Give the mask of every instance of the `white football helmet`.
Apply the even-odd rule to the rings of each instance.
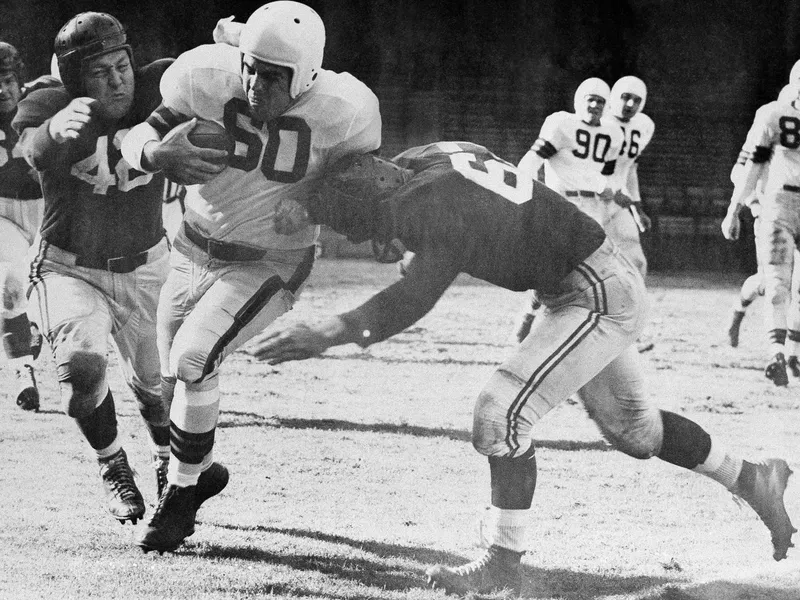
[[[647,89],[645,83],[637,77],[633,76],[625,76],[616,81],[611,90],[609,106],[612,115],[628,120],[643,110],[647,96]],[[623,94],[638,96],[641,100],[637,108],[622,99]]]
[[[312,87],[322,65],[325,41],[325,27],[319,15],[307,5],[287,0],[279,0],[264,5],[255,11],[246,22],[240,36],[239,45],[240,51],[261,61],[290,68],[293,72],[289,92],[292,100]]]
[[[789,83],[794,83],[800,81],[800,60],[798,60],[793,66],[790,72]]]
[[[776,101],[783,104],[789,104],[799,99],[800,97],[800,81],[797,81],[786,84],[781,90]]]
[[[610,90],[608,85],[601,79],[593,77],[585,80],[577,88],[574,95],[574,104],[575,114],[579,116],[584,120],[590,121],[594,118],[600,118],[603,114],[610,95]],[[598,106],[587,99],[592,96],[600,97],[604,101],[602,106]]]

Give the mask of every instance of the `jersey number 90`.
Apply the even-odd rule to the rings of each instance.
[[[587,130],[581,129],[576,129],[576,142],[580,148],[573,150],[573,155],[580,159],[584,159],[590,156],[593,161],[602,163],[605,162],[607,154],[611,144],[611,139],[609,135],[602,133],[593,136]]]

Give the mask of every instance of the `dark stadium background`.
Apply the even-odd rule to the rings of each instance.
[[[617,77],[631,73],[644,79],[649,89],[646,111],[656,122],[656,134],[641,162],[640,177],[644,200],[656,226],[643,240],[653,270],[689,269],[752,270],[754,265],[751,236],[733,245],[723,240],[718,226],[732,189],[728,176],[756,108],[776,97],[800,53],[800,0],[707,0],[699,3],[682,0],[481,0],[308,0],[326,22],[328,37],[324,67],[352,72],[372,87],[381,99],[384,122],[384,152],[389,155],[406,146],[442,139],[469,139],[516,163],[536,137],[544,117],[557,110],[571,110],[573,90],[585,78],[598,75],[611,84]],[[111,12],[126,24],[138,61],[173,55],[208,41],[217,19],[232,14],[242,21],[263,2],[144,0],[133,1],[35,0],[0,1],[0,37],[21,49],[33,77],[48,71],[54,36],[62,24],[79,11],[96,10]]]

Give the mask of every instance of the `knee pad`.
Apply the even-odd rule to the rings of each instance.
[[[472,435],[472,444],[477,452],[488,457],[511,458],[528,449],[531,445],[531,424],[522,419],[515,420],[512,427],[507,414],[509,408],[502,402],[498,402],[491,391],[485,389],[480,393],[475,405]]]
[[[171,370],[177,380],[187,383],[200,383],[212,373],[216,371],[217,365],[213,364],[209,366],[209,350],[193,346],[182,346],[175,344],[171,349],[169,362]]]
[[[107,360],[104,355],[90,352],[75,351],[65,361],[57,367],[58,379],[61,385],[63,410],[66,414],[74,418],[81,418],[91,414],[103,399],[107,392],[106,374]]]
[[[651,439],[651,436],[644,436],[637,432],[626,432],[620,436],[614,433],[604,432],[604,436],[609,443],[617,450],[635,459],[645,460],[654,457],[659,449],[658,441]]]

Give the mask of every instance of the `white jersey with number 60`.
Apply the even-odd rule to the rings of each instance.
[[[308,227],[292,235],[276,235],[274,227],[275,210],[281,199],[295,199],[307,190],[307,184],[317,178],[325,166],[349,153],[361,153],[379,149],[381,142],[381,123],[377,98],[364,84],[350,74],[321,70],[313,87],[298,98],[285,113],[266,124],[251,116],[241,77],[241,56],[238,48],[222,44],[199,46],[181,55],[165,73],[161,82],[163,105],[175,113],[221,122],[236,140],[236,152],[227,169],[209,183],[187,187],[185,220],[199,230],[220,241],[237,242],[264,248],[285,249],[302,248],[314,243],[318,227]]]

